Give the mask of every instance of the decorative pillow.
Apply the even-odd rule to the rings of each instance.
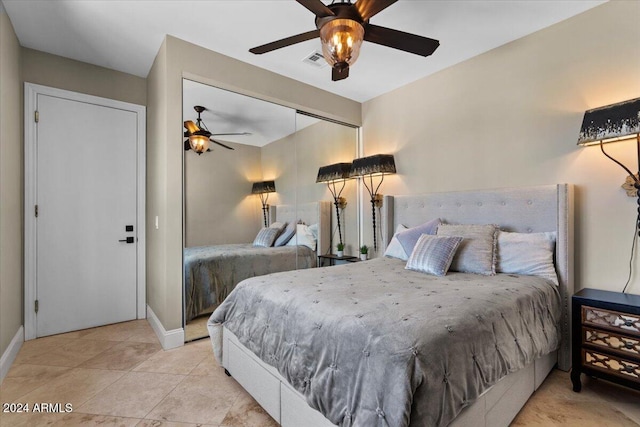
[[[413,270],[439,276],[445,276],[451,264],[455,254],[463,238],[461,237],[447,237],[422,234],[418,240],[407,262],[405,269]]]
[[[407,262],[408,256],[405,251],[401,244],[397,238],[397,234],[402,231],[407,230],[407,227],[401,224],[399,224],[396,229],[395,233],[384,253],[384,256],[388,257],[397,258]]]
[[[309,229],[310,227],[303,224],[297,224],[295,236],[288,241],[286,245],[289,246],[304,245],[315,251],[316,249],[316,240],[311,230]]]
[[[411,254],[415,245],[422,234],[435,235],[441,220],[435,219],[427,222],[418,226],[410,228],[404,231],[397,233],[397,238],[407,255]]]
[[[317,223],[311,225],[309,225],[308,228],[316,240],[318,239],[319,229],[319,224]]]
[[[253,244],[254,246],[271,247],[273,244],[280,230],[276,228],[267,227],[263,227],[258,234],[254,240]]]
[[[289,223],[283,231],[279,234],[274,243],[275,247],[283,246],[287,244],[295,234],[297,225],[296,223]]]
[[[273,228],[274,228],[282,230],[286,227],[287,223],[279,222],[274,222],[268,227]]]
[[[498,229],[497,225],[456,225],[442,224],[438,227],[437,236],[454,236],[463,237],[460,247],[453,260],[450,269],[454,271],[483,274],[484,275],[495,275],[496,253],[496,237]]]
[[[553,260],[554,256],[556,236],[556,232],[534,233],[520,233],[499,231],[497,242],[497,273],[508,273],[526,275],[535,275],[551,280],[554,284],[559,285]]]

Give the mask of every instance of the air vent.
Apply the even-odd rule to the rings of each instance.
[[[306,57],[304,58],[302,62],[309,64],[317,68],[323,68],[327,66],[328,66],[328,64],[324,58],[322,52],[318,51],[314,51]]]

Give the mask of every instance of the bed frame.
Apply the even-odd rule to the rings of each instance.
[[[385,197],[382,210],[382,230],[384,245],[388,244],[397,225],[415,226],[433,218],[439,218],[450,223],[499,224],[503,230],[522,232],[544,232],[555,231],[557,235],[555,258],[562,301],[562,343],[558,350],[540,358],[521,370],[507,375],[462,412],[449,426],[456,427],[491,427],[508,426],[531,395],[540,385],[554,366],[567,371],[570,367],[570,297],[573,293],[573,186],[568,184],[519,188],[441,193],[410,196]],[[329,427],[334,425],[317,411],[308,406],[303,396],[291,387],[275,368],[263,362],[249,350],[241,344],[235,335],[226,329],[209,325],[209,330],[216,357],[228,371],[282,427]]]

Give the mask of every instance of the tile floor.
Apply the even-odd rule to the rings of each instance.
[[[227,377],[215,361],[208,340],[197,341],[173,350],[163,351],[152,329],[145,319],[38,339],[24,343],[9,373],[0,386],[0,402],[38,402],[71,404],[74,411],[67,413],[0,413],[0,427],[37,426],[99,426],[184,427],[193,426],[242,427],[269,427],[277,425],[232,378]],[[583,383],[583,393],[572,393],[568,374],[555,370],[533,396],[514,421],[513,426],[640,426],[640,393],[602,381],[586,379]]]

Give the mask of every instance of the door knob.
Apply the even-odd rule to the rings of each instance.
[[[118,241],[120,242],[125,242],[129,244],[134,243],[134,237],[130,236],[131,237],[126,237],[126,239],[122,239]]]

